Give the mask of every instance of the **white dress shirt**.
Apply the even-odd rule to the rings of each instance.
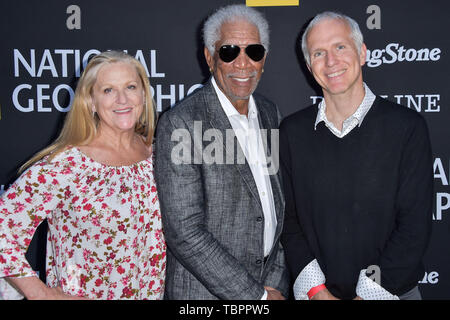
[[[249,99],[248,116],[240,114],[224,94],[218,87],[212,76],[212,83],[224,111],[228,118],[251,170],[254,179],[256,184],[263,211],[264,219],[264,249],[263,253],[266,258],[269,254],[273,245],[277,223],[273,196],[270,178],[267,168],[267,162],[263,145],[258,118],[258,111],[254,100],[251,95]],[[261,300],[267,299],[267,292],[266,290]]]
[[[264,257],[268,256],[273,245],[277,223],[273,196],[270,178],[267,168],[266,158],[259,126],[257,107],[252,96],[250,96],[249,100],[248,117],[239,113],[218,87],[213,77],[212,82],[222,107],[229,120],[240,145],[249,165],[258,190],[264,216]]]

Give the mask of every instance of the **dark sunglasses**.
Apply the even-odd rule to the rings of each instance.
[[[219,56],[221,60],[227,63],[231,62],[237,58],[240,52],[241,48],[236,45],[222,45],[219,50]],[[263,45],[259,44],[250,44],[245,48],[245,52],[247,56],[251,59],[256,62],[262,60],[265,54],[265,49]]]

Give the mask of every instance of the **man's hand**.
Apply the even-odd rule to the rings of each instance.
[[[353,300],[365,300],[360,297],[361,296],[356,296]]]
[[[328,291],[329,290],[325,288],[314,295],[311,299],[312,300],[341,300],[337,298]]]
[[[284,296],[277,290],[271,287],[267,286],[263,287],[265,288],[268,294],[267,295],[267,300],[286,300]]]

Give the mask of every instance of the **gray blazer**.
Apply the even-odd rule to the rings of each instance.
[[[205,86],[187,97],[176,106],[164,113],[159,120],[157,127],[155,150],[155,172],[165,237],[168,246],[165,291],[165,299],[260,299],[264,292],[264,286],[276,287],[286,298],[288,294],[288,277],[283,250],[279,240],[282,229],[284,209],[284,200],[279,172],[275,175],[271,175],[271,181],[277,218],[276,234],[273,248],[265,264],[263,252],[264,217],[255,182],[247,162],[239,164],[227,164],[188,163],[176,164],[171,158],[173,147],[180,144],[179,140],[171,141],[172,134],[175,129],[182,129],[194,138],[194,120],[201,124],[202,135],[206,130],[213,128],[219,130],[225,138],[227,129],[233,129],[221,106],[211,82],[208,81]],[[253,94],[259,113],[260,129],[278,128],[280,118],[276,105],[259,95]],[[202,141],[203,150],[212,141]],[[240,148],[236,138],[234,143]],[[193,147],[195,142],[189,142]]]

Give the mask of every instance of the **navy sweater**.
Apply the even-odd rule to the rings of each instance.
[[[352,299],[357,295],[355,291],[360,271],[373,264],[381,267],[381,286],[393,294],[400,295],[416,286],[424,271],[421,261],[428,244],[432,218],[433,178],[431,149],[426,122],[420,114],[407,108],[378,97],[361,125],[342,138],[335,137],[322,121],[314,131],[318,105],[311,106],[288,117],[282,123],[280,129],[280,156],[286,200],[286,211],[282,240],[293,281],[310,261],[317,259],[326,279],[326,286],[337,298]]]

